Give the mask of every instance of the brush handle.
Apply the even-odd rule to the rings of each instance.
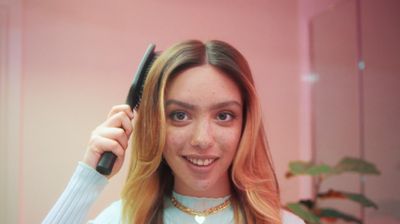
[[[107,152],[103,153],[96,167],[96,170],[100,173],[104,175],[108,175],[111,174],[112,170],[112,169],[117,158],[117,157],[114,153],[110,152]]]

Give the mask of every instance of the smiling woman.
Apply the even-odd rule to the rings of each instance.
[[[185,70],[176,76],[167,86],[166,99],[167,129],[167,138],[163,156],[174,172],[174,189],[177,193],[199,197],[221,197],[231,194],[231,190],[228,171],[239,143],[242,127],[242,98],[238,86],[224,73],[209,65],[202,65]]]
[[[223,41],[202,42],[193,40],[179,43],[164,51],[156,60],[150,70],[143,91],[142,102],[136,114],[126,105],[115,106],[111,111],[106,121],[94,130],[85,155],[66,190],[46,218],[44,223],[77,223],[81,223],[90,206],[106,183],[106,178],[93,169],[104,152],[111,151],[118,156],[117,161],[109,178],[116,174],[122,165],[129,138],[132,133],[132,154],[129,172],[122,194],[122,199],[113,204],[97,217],[92,223],[211,223],[269,223],[273,224],[286,223],[296,224],[303,223],[299,218],[281,209],[278,186],[267,144],[261,117],[261,111],[250,70],[246,61],[239,51]]]

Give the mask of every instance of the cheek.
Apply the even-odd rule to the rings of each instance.
[[[240,139],[241,132],[240,129],[229,129],[231,130],[226,130],[220,131],[218,137],[216,138],[219,144],[223,150],[230,152],[236,152]]]
[[[188,132],[183,130],[184,129],[179,129],[171,127],[169,128],[167,128],[166,139],[165,153],[171,153],[172,149],[174,151],[178,151],[182,149],[187,141],[188,136]]]

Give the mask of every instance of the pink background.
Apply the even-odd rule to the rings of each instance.
[[[308,81],[311,70],[310,51],[310,24],[317,16],[332,10],[332,5],[345,1],[323,0],[269,0],[233,1],[229,0],[181,1],[101,1],[1,0],[1,19],[6,18],[8,29],[1,34],[7,46],[2,60],[7,67],[2,73],[10,74],[5,82],[2,78],[2,104],[7,118],[2,126],[6,136],[1,146],[7,148],[2,166],[6,180],[4,209],[0,215],[6,223],[40,223],[66,185],[78,162],[82,158],[91,130],[104,120],[111,106],[124,102],[135,69],[148,43],[153,42],[161,50],[175,42],[189,38],[225,40],[240,49],[248,60],[253,71],[264,110],[264,119],[282,193],[282,203],[309,196],[311,191],[309,179],[301,178],[287,180],[284,176],[289,160],[311,159],[316,139],[313,112],[312,82]],[[398,120],[400,91],[399,66],[399,2],[395,0],[375,1],[362,1],[362,30],[364,59],[367,65],[365,72],[365,122],[365,154],[367,159],[374,160],[384,173],[381,177],[368,179],[366,193],[381,204],[381,210],[367,213],[367,223],[400,223],[400,217],[395,215],[400,205],[397,190],[399,186],[400,143],[398,139],[400,127]],[[92,218],[113,201],[117,200],[126,173],[124,168],[109,184],[91,211]],[[348,111],[358,110],[358,104],[345,104]],[[335,44],[335,36],[330,36],[324,41]],[[360,155],[357,146],[348,155]],[[359,191],[359,181],[349,187]],[[356,131],[359,124],[351,127]],[[351,132],[357,137],[359,132]]]

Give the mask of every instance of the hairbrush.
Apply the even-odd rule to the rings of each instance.
[[[138,109],[140,103],[143,89],[147,75],[154,61],[157,57],[157,53],[153,50],[155,49],[155,44],[150,44],[147,49],[140,63],[136,72],[132,83],[130,87],[126,102],[132,110]],[[112,171],[115,162],[117,157],[114,153],[110,152],[106,152],[102,154],[102,155],[95,169],[100,173],[104,175],[109,175]]]

